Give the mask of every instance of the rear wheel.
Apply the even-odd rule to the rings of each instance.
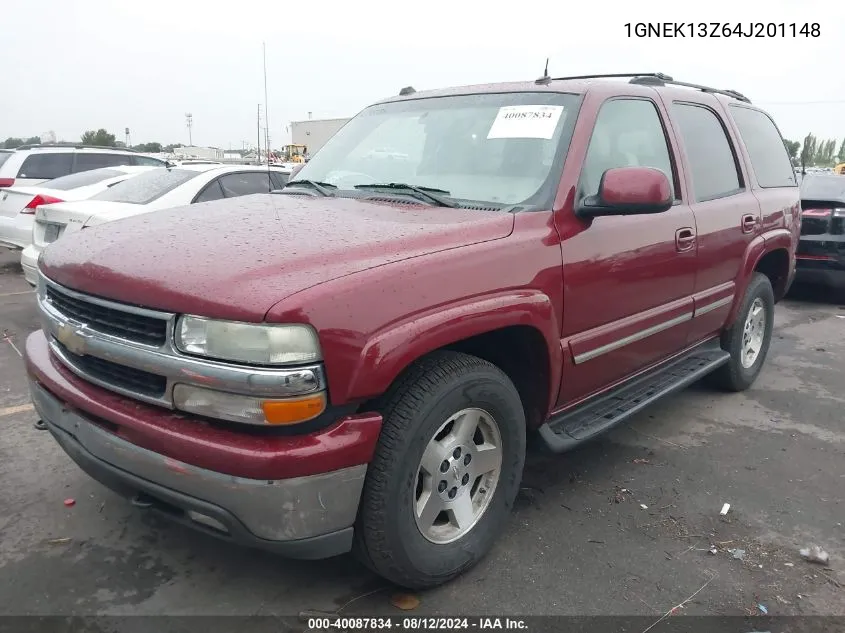
[[[729,352],[731,356],[730,361],[712,374],[712,381],[721,388],[731,391],[743,391],[753,384],[761,370],[769,349],[774,324],[774,295],[770,280],[762,273],[754,273],[747,289],[735,323],[722,337],[722,348]]]
[[[494,365],[479,358],[454,352],[436,352],[412,366],[385,397],[382,408],[384,424],[376,453],[368,469],[356,530],[356,552],[369,567],[390,581],[409,588],[429,587],[448,581],[474,565],[489,551],[505,524],[519,487],[525,455],[525,418],[519,395],[508,377]]]

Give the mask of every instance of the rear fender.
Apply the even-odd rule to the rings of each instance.
[[[383,394],[404,369],[416,360],[433,351],[475,336],[511,326],[529,326],[535,328],[543,337],[548,349],[550,364],[548,411],[557,395],[562,360],[557,321],[553,304],[548,296],[538,291],[517,291],[477,297],[414,315],[392,324],[371,336],[363,348],[349,384],[348,392],[341,395],[342,401],[365,400]]]
[[[793,241],[794,237],[790,230],[783,228],[779,228],[760,234],[751,241],[746,250],[739,274],[736,280],[737,293],[732,307],[726,322],[726,327],[730,327],[735,321],[747,287],[759,262],[766,254],[778,249],[785,249],[790,253],[794,253]],[[790,264],[790,273],[794,263],[794,256]]]

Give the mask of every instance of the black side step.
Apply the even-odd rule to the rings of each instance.
[[[720,348],[718,339],[713,339],[692,350],[683,356],[618,387],[612,391],[590,400],[574,409],[554,416],[539,428],[539,434],[546,446],[555,453],[565,452],[598,435],[637,413],[652,403],[665,396],[688,386],[730,360],[730,354]]]

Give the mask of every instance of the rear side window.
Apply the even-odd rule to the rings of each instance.
[[[223,199],[224,195],[219,183],[219,179],[215,179],[198,195],[194,201],[196,203],[206,202]]]
[[[121,166],[130,165],[134,157],[125,155],[108,153],[85,153],[76,153],[73,168],[74,172],[80,172],[107,167]]]
[[[0,165],[1,167],[5,161],[11,156],[11,152],[0,152]]]
[[[271,178],[276,189],[281,189],[285,186],[289,179],[289,175],[284,173],[272,172]]]
[[[123,181],[104,191],[92,197],[91,199],[122,203],[137,204],[141,205],[150,203],[201,174],[197,171],[180,169],[155,169],[140,174]]]
[[[731,105],[730,110],[748,152],[751,163],[759,185],[764,188],[793,186],[797,184],[792,166],[785,148],[782,137],[771,118],[763,112],[749,108]]]
[[[43,186],[50,189],[65,191],[81,187],[93,185],[107,179],[121,176],[123,172],[112,169],[97,169],[89,171],[71,174],[43,183]]]
[[[40,179],[49,180],[67,175],[71,172],[73,157],[73,153],[43,152],[30,154],[24,161],[17,175],[18,178]]]
[[[165,161],[157,159],[151,157],[141,156],[132,157],[134,165],[143,166],[165,166]]]
[[[276,186],[272,184],[267,172],[250,172],[248,173],[238,173],[222,176],[219,180],[226,197],[234,197],[259,193],[266,193]]]
[[[675,103],[673,107],[673,113],[678,123],[692,174],[694,194],[696,201],[705,201],[733,195],[742,190],[741,180],[737,168],[736,160],[724,127],[715,112],[703,106]]]

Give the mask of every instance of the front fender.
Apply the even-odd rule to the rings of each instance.
[[[435,350],[471,337],[511,326],[532,326],[542,335],[548,349],[550,364],[549,393],[555,395],[560,380],[561,352],[553,303],[547,295],[538,291],[520,290],[475,297],[420,313],[394,323],[373,334],[366,342],[350,380],[348,393],[343,395],[343,401],[368,399],[384,393],[401,372],[417,359]]]

